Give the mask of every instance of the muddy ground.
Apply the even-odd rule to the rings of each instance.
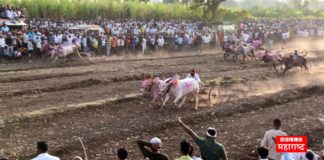
[[[323,51],[317,49],[310,52],[308,56],[310,71],[291,70],[286,76],[269,70],[267,66],[257,61],[249,61],[244,64],[223,61],[221,51],[217,50],[206,51],[199,54],[192,53],[180,54],[173,53],[147,57],[143,60],[139,56],[128,58],[119,57],[109,58],[102,57],[92,59],[92,63],[83,62],[77,59],[66,64],[50,64],[50,62],[35,61],[31,63],[20,62],[12,63],[2,63],[0,67],[0,154],[11,159],[29,159],[35,155],[35,143],[39,140],[48,140],[50,147],[50,153],[59,156],[64,160],[72,159],[72,156],[84,155],[78,137],[82,137],[90,159],[99,159],[104,160],[115,159],[116,150],[121,147],[127,148],[130,152],[129,159],[134,160],[143,158],[134,142],[139,139],[148,140],[155,136],[160,137],[164,143],[163,151],[172,159],[179,156],[179,142],[183,139],[190,139],[179,126],[176,117],[181,116],[183,120],[202,136],[208,126],[215,127],[218,131],[217,140],[224,145],[230,159],[252,160],[257,158],[256,150],[265,131],[270,129],[273,118],[282,118],[283,130],[292,135],[309,135],[309,147],[319,154],[322,149],[324,134],[324,125],[319,122],[317,118],[324,118],[324,56]],[[157,75],[162,74],[167,75],[180,74],[183,78],[191,68],[196,68],[204,82],[212,80],[225,82],[218,85],[221,91],[221,95],[218,99],[218,103],[211,107],[206,107],[206,100],[202,97],[199,111],[193,110],[194,103],[187,103],[180,110],[169,105],[162,111],[147,108],[150,100],[139,95],[139,84],[145,74]],[[194,153],[199,154],[198,150]]]

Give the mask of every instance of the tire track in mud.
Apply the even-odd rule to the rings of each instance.
[[[193,55],[188,55],[174,56],[172,57],[171,55],[167,57],[147,58],[137,59],[139,58],[131,59],[121,59],[103,60],[99,60],[90,64],[87,64],[79,62],[75,62],[75,64],[69,64],[54,66],[33,67],[28,68],[12,69],[8,69],[0,70],[0,73],[4,72],[8,72],[27,71],[40,69],[55,68],[67,68],[81,66],[85,66],[98,65],[109,62],[110,63],[114,63],[127,62],[132,61],[130,62],[145,61],[153,61],[157,60],[158,61],[162,60],[175,59],[189,58],[200,57],[215,55],[218,55],[214,53],[203,53],[205,54]]]
[[[53,92],[62,91],[74,89],[86,88],[91,87],[97,85],[107,86],[113,83],[117,82],[124,82],[137,80],[141,80],[143,78],[139,76],[135,76],[131,77],[127,76],[127,77],[116,78],[112,78],[112,79],[107,81],[103,80],[95,79],[96,78],[91,78],[84,80],[76,82],[67,83],[62,85],[45,88],[35,89],[31,89],[27,90],[17,91],[10,93],[8,93],[0,94],[0,98],[16,97],[20,96],[37,95],[39,94]]]
[[[133,74],[133,75],[114,78],[112,78],[109,80],[102,80],[94,78],[90,78],[85,80],[74,82],[67,83],[62,85],[56,85],[52,87],[41,88],[37,89],[30,89],[18,91],[16,91],[9,93],[9,92],[2,94],[0,94],[0,98],[4,98],[21,96],[34,95],[51,92],[61,91],[74,89],[85,88],[91,87],[97,85],[107,86],[113,83],[127,82],[130,81],[138,81],[143,80],[145,74],[146,75],[151,73],[141,73],[139,74]],[[176,72],[156,72],[151,75],[151,76],[155,77],[159,76],[160,77],[163,75],[167,77],[170,77],[176,74]],[[221,71],[226,72],[237,70],[237,66],[233,68],[224,70],[225,69],[221,69]],[[177,70],[178,73],[185,73],[188,71],[186,70]],[[87,74],[83,74],[83,72],[81,75],[93,74],[93,72],[88,72]],[[45,76],[43,76],[35,78],[38,80],[37,78],[49,78]],[[74,74],[76,75],[67,75],[70,76],[79,76],[79,74]],[[33,79],[36,80],[33,78],[28,79],[26,81]],[[212,71],[217,71],[217,69],[216,69]],[[204,72],[199,72],[202,73],[206,73]]]
[[[222,110],[221,113],[214,111],[210,111],[191,114],[189,117],[182,118],[186,123],[191,125],[199,124],[202,122],[209,122],[217,117],[217,119],[228,118],[233,116],[238,113],[242,114],[250,112],[253,112],[262,108],[262,109],[271,108],[293,102],[297,100],[301,100],[309,98],[315,95],[322,95],[324,92],[324,87],[314,86],[312,87],[306,87],[300,88],[296,90],[286,90],[281,92],[277,94],[270,95],[265,97],[265,99],[257,102],[252,99],[258,98],[256,97],[251,98],[245,102],[233,108],[231,103],[226,104],[227,110]],[[178,122],[173,120],[176,118],[171,116],[171,120],[165,120],[161,122],[155,123],[152,125],[146,126],[143,128],[135,127],[131,128],[127,128],[127,130],[121,130],[109,135],[108,137],[114,137],[114,140],[124,139],[126,137],[139,137],[133,135],[141,135],[143,132],[146,135],[157,134],[161,132],[167,131],[179,127]],[[86,139],[85,143],[88,144],[89,148],[93,146],[103,145],[103,143],[112,141],[110,138],[104,138],[108,136],[105,134]],[[62,147],[54,152],[60,155],[65,156],[71,154],[67,152],[66,148],[74,148],[71,146],[66,147]],[[254,154],[250,155],[248,153],[248,156],[244,157],[246,160],[257,157]],[[309,132],[316,135],[321,133],[317,132],[317,133]],[[93,152],[92,155],[99,153],[97,152]],[[293,94],[290,93],[293,92]]]
[[[109,62],[110,63],[130,62],[145,61],[155,61],[173,59],[193,58],[196,57],[202,57],[215,55],[215,58],[219,57],[218,58],[223,56],[223,52],[219,50],[216,50],[217,53],[207,53],[210,52],[214,52],[214,50],[209,50],[202,54],[192,54],[184,55],[186,54],[174,56],[170,55],[166,57],[158,57],[140,58],[142,59],[137,58],[131,59],[133,58],[125,59],[117,59],[105,60],[101,59],[94,62],[90,64],[87,64],[79,62],[74,62],[67,64],[55,66],[49,65],[51,66],[34,67],[14,69],[7,69],[1,70],[0,68],[0,73],[4,72],[8,72],[27,71],[40,69],[61,68],[67,68],[81,66],[85,66],[98,65]],[[316,50],[310,50],[310,52],[314,53],[318,56],[315,58],[307,59],[315,62],[322,61],[324,58],[318,58],[323,56],[317,54],[324,51]],[[232,61],[228,61],[226,62],[230,62]],[[220,60],[221,58],[223,62],[223,60],[221,57]],[[49,64],[44,64],[47,65]]]
[[[71,72],[73,73],[64,73],[48,74],[48,73],[41,75],[36,74],[31,76],[24,76],[26,75],[16,77],[8,78],[7,77],[3,78],[0,79],[0,83],[8,83],[21,82],[37,80],[43,80],[53,78],[61,78],[86,75],[95,74],[108,74],[112,72],[117,72],[117,70],[112,70],[108,71],[104,70],[100,70],[98,73],[98,70],[95,70],[95,66],[92,70],[90,69],[89,71],[77,73]],[[133,68],[134,69],[141,69],[150,67],[153,68],[159,68],[164,66],[167,64],[161,64],[157,63],[159,64],[152,64],[154,65],[146,64],[142,64],[144,65],[136,64],[139,65]],[[175,63],[168,64],[168,67],[176,67],[188,65],[185,63],[179,63],[173,62]],[[195,65],[206,64],[206,60],[200,60],[197,62],[191,63],[191,65]],[[49,69],[52,69],[56,67],[53,67]],[[15,73],[18,74],[19,76],[19,73]],[[31,70],[26,70],[29,71]]]
[[[68,73],[48,74],[41,75],[27,76],[23,76],[10,78],[6,78],[0,79],[0,83],[6,83],[21,82],[37,80],[43,80],[53,78],[58,78],[69,77],[86,75],[95,74],[100,74],[109,73],[113,71],[102,71],[98,72],[94,70],[95,71],[90,71],[78,73]],[[219,70],[218,69],[214,69],[211,71],[228,71],[238,69],[243,69],[251,67],[251,63],[250,62],[243,64],[242,64],[235,62],[219,60],[214,59],[218,62],[225,63],[230,63],[234,65],[231,68]],[[200,60],[197,62],[188,64],[184,63],[182,63],[168,64],[168,67],[173,67],[191,65],[199,65],[204,64],[209,65],[207,64],[207,60]],[[148,64],[144,64],[139,66],[134,67],[134,69],[140,69],[149,67],[152,68],[157,68],[165,66],[167,64],[152,64],[154,65]],[[262,64],[253,62],[252,64],[254,68],[264,68],[268,67],[268,65],[263,63]],[[324,58],[313,58],[308,61],[312,63],[322,62]],[[214,55],[212,54],[205,54],[203,55],[197,55],[200,57]],[[137,61],[144,61],[148,59],[146,59],[141,59]],[[8,72],[15,72],[15,70],[8,70]],[[79,66],[84,66],[86,67],[88,65],[81,65]],[[52,69],[57,67],[48,67]],[[185,56],[183,57],[180,58],[189,58]],[[162,60],[160,59],[151,59],[154,60]],[[26,69],[26,71],[30,71],[30,69]],[[120,60],[123,61],[127,61],[125,60]],[[100,63],[97,64],[100,65]],[[133,60],[128,60],[131,61]]]
[[[19,82],[23,82],[39,80],[43,80],[53,78],[58,78],[69,77],[80,76],[93,74],[96,72],[92,71],[87,71],[89,72],[73,73],[68,73],[52,74],[48,74],[32,76],[24,76],[12,78],[8,78],[0,79],[0,83],[8,83]]]
[[[68,83],[60,86],[48,87],[50,88],[35,89],[20,91],[15,92],[11,93],[1,94],[0,97],[1,98],[15,97],[19,96],[32,95],[44,93],[50,92],[61,91],[78,88],[84,88],[89,87],[100,84],[108,83],[110,82],[104,82],[97,79],[93,79],[92,78],[78,82],[74,82]]]
[[[37,89],[30,89],[18,91],[3,93],[5,94],[0,94],[0,98],[9,97],[21,96],[28,95],[32,95],[51,92],[68,90],[72,89],[83,88],[91,87],[99,84],[105,86],[109,85],[116,82],[138,81],[143,79],[144,75],[150,74],[154,77],[155,76],[163,76],[170,77],[178,73],[186,73],[189,71],[186,69],[178,69],[177,72],[173,71],[169,72],[170,71],[161,71],[155,72],[149,71],[145,73],[144,72],[127,76],[112,78],[109,80],[102,80],[94,78],[91,78],[77,82],[72,82],[61,85],[56,85],[52,87],[41,88]],[[54,75],[43,75],[27,77],[28,76],[12,78],[0,80],[0,83],[9,82],[11,83],[28,81],[39,80],[54,78],[62,78],[74,76],[93,75],[95,76],[97,74],[102,75],[107,73],[111,73],[111,71],[107,72],[99,72],[87,71],[89,72],[77,73],[66,73]],[[246,69],[252,69],[265,68],[260,65],[252,66],[253,67],[245,66],[232,66],[229,68],[223,69],[225,68],[215,68],[211,70],[202,71],[199,73],[203,74],[211,71],[216,72],[228,72],[235,71],[243,67]],[[185,67],[189,68],[183,64],[172,64],[167,67],[179,66],[180,68]],[[145,64],[138,67],[139,68],[151,67],[159,65],[149,65]],[[197,63],[201,64],[205,63],[205,60],[201,60]]]
[[[185,73],[187,72],[186,68],[181,70],[177,70],[177,72],[172,71],[168,72],[161,71],[152,73],[153,72],[135,74],[128,76],[118,77],[112,78],[108,80],[102,80],[94,78],[90,78],[85,80],[67,83],[62,85],[56,85],[52,87],[41,88],[37,89],[30,89],[18,91],[3,93],[5,94],[0,94],[0,98],[4,98],[22,96],[33,95],[37,95],[43,93],[47,93],[52,92],[69,90],[73,89],[86,88],[91,87],[97,85],[107,86],[113,83],[127,82],[132,81],[139,81],[143,79],[145,75],[149,74],[154,77],[160,76],[170,77],[178,73]],[[211,68],[205,71],[204,70],[199,72],[201,74],[212,72],[216,72],[220,75],[220,73],[224,73],[228,72],[237,71],[244,68],[244,71],[249,70],[255,70],[265,68],[263,65],[254,64],[253,66],[249,65],[237,66],[232,66],[229,68]],[[38,80],[44,78],[65,77],[65,75],[70,76],[88,75],[95,74],[95,73],[91,71],[89,72],[70,74],[64,74],[54,75],[47,77],[48,75],[39,76],[35,77],[30,77],[26,79],[20,77],[16,79],[26,81]],[[106,73],[100,72],[99,74],[104,74]],[[177,66],[183,66],[182,65],[175,65]]]
[[[212,120],[216,117],[220,119],[233,116],[237,113],[244,113],[251,112],[261,109],[270,108],[292,102],[298,100],[309,98],[316,95],[323,95],[324,91],[324,86],[313,86],[311,87],[304,87],[302,88],[285,90],[275,94],[264,96],[257,96],[237,101],[237,103],[231,102],[222,104],[221,108],[217,109],[204,110],[197,112],[195,112],[183,118],[186,122],[192,125]],[[165,119],[152,124],[140,127],[142,123],[149,121],[144,117],[140,117],[140,114],[136,121],[132,120],[134,116],[121,120],[126,123],[112,124],[109,126],[113,132],[104,131],[94,135],[87,135],[85,142],[89,148],[93,148],[94,146],[103,145],[103,143],[111,141],[112,136],[114,140],[121,139],[134,135],[139,135],[145,131],[145,134],[156,133],[154,134],[167,130],[172,130],[172,128],[178,127],[178,124],[174,117],[182,112],[178,112],[169,114],[171,109],[167,108],[164,111],[157,113]],[[81,108],[69,111],[53,116],[49,116],[46,121],[55,121],[55,119],[63,119],[74,113],[75,114],[79,112],[80,116],[84,115],[93,114],[93,112],[105,112],[105,110],[111,110],[106,107],[112,103],[104,104],[94,107]],[[74,141],[63,146],[60,146],[53,151],[60,156],[66,157],[79,149],[79,141]],[[133,99],[128,99],[116,101],[115,104],[129,103],[133,104],[137,101],[141,100],[141,98],[131,98]],[[38,121],[43,122],[43,117],[39,117],[35,119],[29,119],[25,125]],[[30,155],[26,155],[20,158],[30,157]],[[5,128],[10,127],[8,124]]]
[[[292,102],[297,100],[309,98],[315,95],[319,95],[324,94],[324,86],[321,87],[317,86],[307,87],[290,90],[285,90],[275,94],[270,95],[265,97],[259,101],[253,101],[252,99],[258,98],[259,96],[252,97],[245,100],[236,100],[242,103],[236,106],[235,105],[235,110],[231,109],[223,109],[226,108],[231,108],[232,103],[222,104],[222,112],[208,112],[200,114],[194,115],[190,115],[190,118],[182,118],[187,122],[191,124],[199,123],[201,122],[210,120],[210,118],[218,117],[220,118],[233,116],[236,113],[243,113],[250,112],[255,110],[269,108],[277,105],[281,105]],[[170,129],[170,127],[175,127],[178,123],[174,121],[169,122],[165,122],[154,126],[149,127],[144,131],[149,133],[153,131],[154,132],[158,130]]]

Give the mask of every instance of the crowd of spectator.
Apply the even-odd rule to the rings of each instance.
[[[23,18],[24,16],[23,9],[20,7],[16,7],[16,8],[8,6],[9,5],[5,6],[3,5],[1,6],[0,7],[0,17],[2,18],[6,18],[11,20],[15,20],[19,18]]]
[[[324,20],[316,19],[318,20],[293,20],[283,19],[285,20],[277,19],[260,19],[256,20],[247,20],[240,23],[237,30],[224,36],[224,42],[235,43],[239,41],[250,42],[253,40],[261,40],[265,44],[271,47],[276,43],[284,43],[288,41],[293,40],[297,38],[324,37]]]
[[[284,43],[295,38],[320,37],[324,37],[324,20],[273,20],[266,19],[262,20],[247,20],[239,23],[236,30],[228,31],[213,30],[209,27],[198,21],[174,20],[119,20],[110,20],[106,19],[98,20],[60,20],[38,19],[31,19],[26,21],[27,25],[26,29],[12,29],[5,24],[2,24],[0,30],[0,56],[15,57],[20,57],[25,54],[30,56],[44,54],[44,46],[48,44],[53,45],[70,45],[75,44],[81,47],[80,51],[87,52],[93,51],[97,55],[109,55],[113,54],[118,55],[124,53],[141,53],[145,54],[160,51],[186,51],[196,49],[196,51],[213,46],[221,46],[227,43],[236,43],[241,41],[248,43],[254,40],[259,40],[268,46],[272,46],[276,43]],[[102,27],[102,32],[73,29],[71,27],[81,26],[79,25],[96,25]],[[10,7],[2,7],[3,12],[8,11]]]
[[[137,21],[133,20],[125,21],[113,21],[109,20],[93,21],[67,21],[59,20],[33,19],[26,22],[28,25],[27,29],[17,30],[10,30],[4,23],[1,29],[1,36],[3,41],[0,40],[0,55],[11,57],[18,57],[22,55],[22,53],[29,53],[29,55],[33,55],[41,54],[42,49],[45,44],[54,45],[70,45],[75,44],[81,47],[81,51],[86,52],[92,51],[99,55],[105,55],[118,54],[127,52],[131,53],[136,52],[141,52],[144,54],[148,52],[154,52],[164,50],[172,51],[182,49],[182,48],[187,49],[198,48],[204,44],[208,46],[213,42],[216,43],[216,34],[212,32],[210,28],[205,26],[201,22],[183,21],[168,21],[164,20],[158,21],[151,20],[145,21]],[[72,29],[69,27],[75,27],[82,25],[99,25],[104,29],[103,32],[79,30],[77,29]]]
[[[187,125],[178,117],[178,122],[185,132],[191,137],[195,144],[199,147],[200,151],[200,156],[197,157],[193,155],[194,149],[193,145],[187,140],[182,140],[179,145],[180,157],[175,160],[227,160],[227,153],[224,146],[220,142],[216,141],[217,133],[216,129],[209,127],[206,132],[204,136],[206,138],[202,138],[197,134]],[[257,148],[258,158],[260,160],[318,160],[319,156],[312,151],[308,149],[307,152],[284,153],[276,152],[276,145],[275,136],[288,136],[284,131],[280,130],[281,124],[281,120],[277,119],[274,119],[273,124],[273,129],[266,131],[262,140],[259,148]],[[162,152],[162,142],[160,138],[154,137],[148,142],[140,140],[136,141],[140,151],[142,153],[144,160],[168,160],[171,158],[169,156]],[[43,141],[39,141],[37,144],[37,156],[31,160],[59,160],[60,158],[48,154],[48,146],[47,142]],[[127,160],[129,156],[128,152],[125,148],[121,148],[117,150],[117,156],[119,160]],[[77,156],[72,159],[75,160],[83,160],[81,157]],[[7,160],[4,158],[0,159],[1,160]]]

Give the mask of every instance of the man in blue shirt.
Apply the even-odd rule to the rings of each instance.
[[[1,32],[7,33],[7,31],[8,33],[10,29],[9,28],[6,24],[2,24],[4,25],[1,27]]]

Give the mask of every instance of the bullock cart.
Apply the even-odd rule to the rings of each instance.
[[[209,106],[213,106],[214,105],[218,102],[219,102],[220,95],[221,93],[219,87],[214,84],[208,84],[210,85],[202,86],[201,86],[199,94],[202,99],[207,100],[209,105]]]

